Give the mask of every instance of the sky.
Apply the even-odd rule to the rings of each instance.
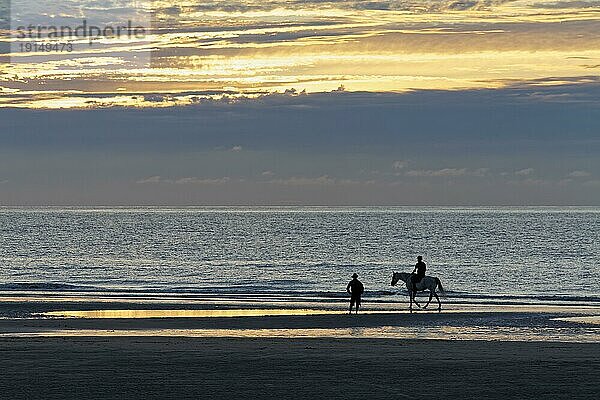
[[[64,1],[3,0],[0,12],[0,127],[0,205],[560,205],[600,205],[600,1],[228,1]],[[130,20],[145,32],[137,37],[75,37],[52,42],[72,50],[31,51],[31,46],[50,40],[18,37],[24,25],[78,27],[85,18],[87,24],[115,28]]]

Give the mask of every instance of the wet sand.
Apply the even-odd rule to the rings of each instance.
[[[366,339],[197,338],[149,337],[67,337],[63,338],[0,338],[0,359],[3,368],[0,383],[2,398],[11,399],[29,398],[34,399],[200,399],[388,399],[411,398],[466,399],[597,399],[600,382],[600,344],[569,343]]]
[[[197,337],[278,337],[296,338],[309,337],[415,339],[533,341],[554,341],[600,343],[600,326],[594,322],[600,311],[599,307],[517,306],[471,306],[446,310],[441,313],[431,310],[411,314],[406,311],[377,310],[369,309],[358,315],[350,316],[338,309],[272,308],[268,309],[210,308],[196,308],[186,304],[159,304],[105,303],[93,302],[81,303],[0,303],[0,337],[15,336],[170,336]]]

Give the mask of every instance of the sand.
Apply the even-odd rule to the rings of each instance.
[[[583,344],[571,343],[364,339],[314,339],[122,337],[67,338],[4,338],[0,340],[2,372],[0,392],[5,399],[33,398],[46,399],[189,399],[388,399],[411,398],[461,399],[597,399],[600,387],[600,344]]]

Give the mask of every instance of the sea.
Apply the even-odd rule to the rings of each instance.
[[[79,292],[136,293],[257,296],[278,298],[339,299],[346,297],[345,288],[353,273],[358,274],[366,289],[365,298],[374,301],[390,301],[406,293],[406,287],[389,285],[393,271],[411,272],[419,254],[427,264],[427,274],[440,278],[449,298],[458,301],[600,304],[600,207],[194,207],[178,208],[156,207],[101,207],[73,208],[51,207],[2,207],[0,211],[0,292]]]

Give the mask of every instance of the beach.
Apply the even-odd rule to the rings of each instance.
[[[498,399],[541,398],[562,399],[597,399],[600,364],[600,344],[536,342],[511,342],[317,338],[313,339],[259,338],[113,337],[67,337],[63,338],[5,338],[0,340],[3,371],[0,387],[4,398],[106,398],[129,398],[290,399],[395,399],[399,398]]]
[[[0,387],[4,398],[89,398],[112,399],[116,398],[303,399],[378,399],[417,398],[496,399],[543,398],[596,399],[600,385],[600,328],[595,320],[599,314],[596,308],[557,306],[478,306],[452,305],[442,313],[426,311],[411,314],[403,310],[369,309],[363,314],[347,316],[341,308],[277,308],[240,308],[240,304],[221,305],[107,300],[73,297],[42,302],[38,298],[6,299],[0,303],[0,360],[3,370]]]

